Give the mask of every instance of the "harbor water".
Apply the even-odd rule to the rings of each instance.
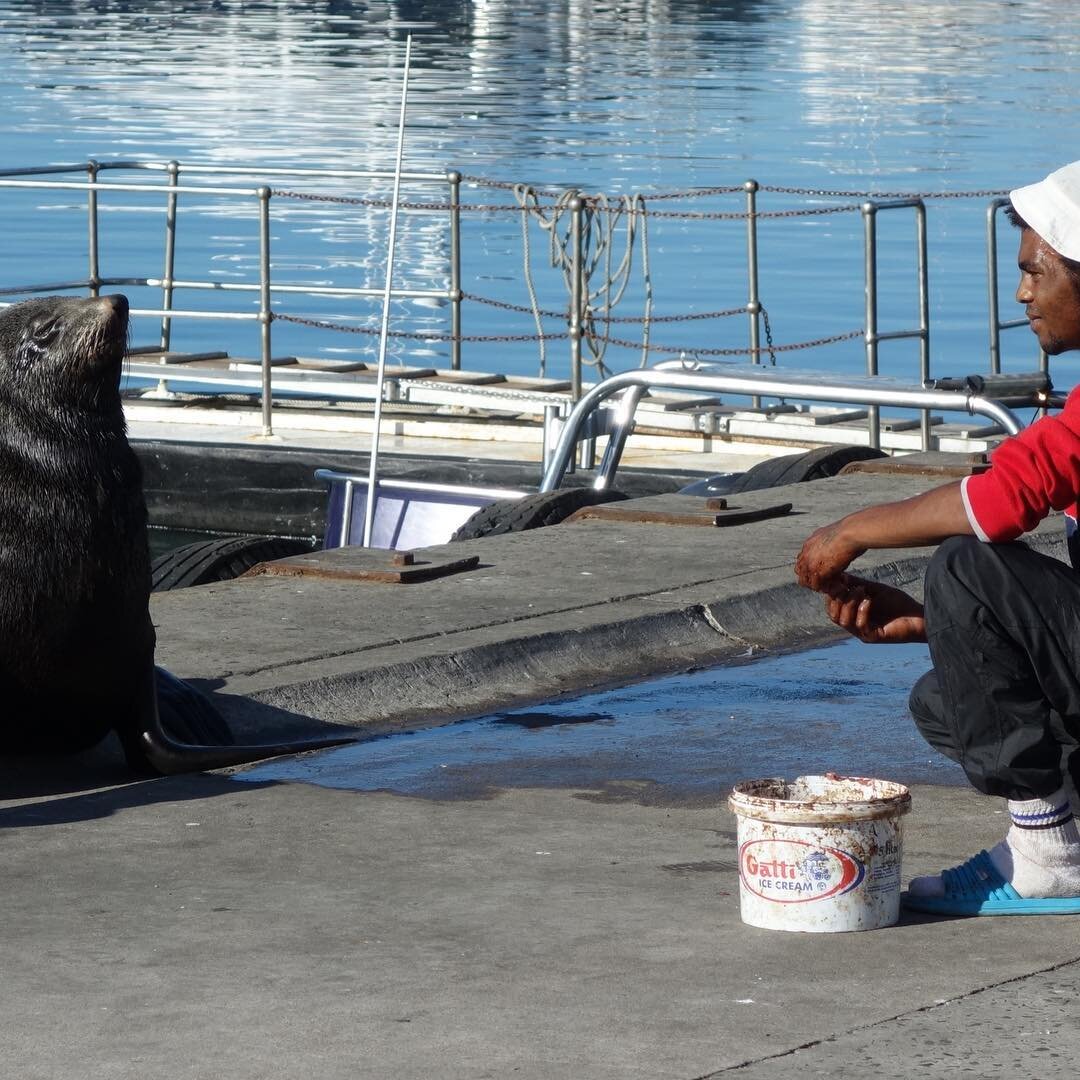
[[[463,286],[469,296],[463,334],[525,338],[536,332],[525,273],[531,262],[538,307],[557,311],[567,306],[563,278],[547,265],[549,234],[532,214],[527,253],[511,182],[528,183],[551,198],[571,188],[611,200],[641,194],[654,214],[639,233],[612,337],[639,341],[647,287],[655,316],[696,316],[746,305],[744,223],[714,216],[743,210],[741,196],[687,194],[746,181],[840,195],[762,192],[761,211],[844,206],[843,211],[760,222],[761,296],[777,346],[854,332],[864,324],[861,193],[923,193],[929,209],[932,368],[941,375],[987,369],[986,197],[942,198],[1031,182],[1063,162],[1080,145],[1079,74],[1056,0],[892,4],[833,0],[557,0],[457,0],[451,3],[150,0],[0,0],[0,168],[98,160],[209,162],[253,169],[296,163],[315,168],[390,169],[393,164],[405,37],[414,40],[405,153],[407,169],[463,172]],[[272,240],[275,278],[303,283],[381,287],[389,216],[385,207],[276,201]],[[65,280],[85,274],[86,226],[82,192],[0,192],[0,221],[5,237],[0,286]],[[178,272],[226,283],[257,280],[257,232],[253,218],[205,197],[178,228]],[[116,194],[102,200],[103,270],[109,276],[161,274],[162,201]],[[881,216],[881,330],[908,328],[917,321],[910,214]],[[444,230],[422,213],[405,213],[399,227],[398,284],[445,289],[450,255]],[[687,352],[746,347],[744,316],[655,324],[653,344]],[[375,340],[276,323],[275,352],[330,357],[373,354]],[[535,341],[467,342],[465,368],[537,375]],[[205,320],[177,324],[177,347],[257,353],[253,330]],[[781,356],[785,364],[858,372],[865,361],[859,337]],[[445,333],[448,316],[439,300],[396,301],[391,328],[404,334]],[[280,312],[377,326],[378,304],[278,300]],[[392,340],[392,356],[405,362],[447,367],[447,342],[400,337]],[[1004,336],[1005,370],[1030,370],[1037,360],[1032,336],[1019,328]],[[882,371],[911,376],[918,370],[915,343],[900,341],[882,348]],[[1008,308],[1014,280],[1012,241],[1006,226],[1001,253],[1003,304]],[[558,339],[547,342],[546,374],[566,378],[569,347]],[[604,362],[614,371],[638,365],[642,350],[609,346]],[[1059,386],[1076,382],[1075,360],[1058,358],[1053,373]],[[353,180],[330,185],[344,197],[373,194]],[[155,339],[149,319],[135,328],[136,341]],[[626,238],[617,228],[611,242],[616,266]],[[157,305],[134,289],[135,304]]]

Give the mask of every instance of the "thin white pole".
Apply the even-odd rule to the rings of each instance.
[[[400,186],[401,180],[405,123],[412,40],[411,35],[407,35],[402,84],[396,160],[391,211],[378,359],[376,392],[374,406],[373,436],[371,449],[362,546],[371,547],[375,503],[378,497],[377,480],[377,469],[389,318]]]

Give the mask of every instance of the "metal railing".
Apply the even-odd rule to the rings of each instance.
[[[238,166],[186,165],[137,161],[91,162],[0,171],[0,189],[71,190],[87,192],[88,272],[85,278],[46,283],[32,283],[0,288],[0,298],[82,289],[97,297],[102,287],[133,286],[161,289],[160,308],[131,308],[131,315],[161,317],[160,348],[169,350],[173,320],[179,318],[258,322],[262,373],[261,402],[263,435],[272,434],[272,380],[271,345],[272,301],[274,293],[355,297],[383,298],[384,289],[283,283],[271,280],[270,226],[272,189],[268,185],[246,186],[182,185],[180,181],[181,170],[188,175],[234,176],[287,177],[308,180],[392,180],[394,174],[365,170],[319,170],[296,168],[260,168],[256,170]],[[257,209],[259,259],[258,282],[230,282],[178,279],[175,275],[178,200],[185,195],[213,196],[252,200]],[[165,196],[164,265],[162,277],[103,276],[100,265],[100,220],[98,195],[102,192],[153,193]],[[444,184],[449,188],[449,229],[451,237],[450,282],[446,290],[395,288],[391,294],[398,298],[436,298],[448,301],[456,337],[460,337],[462,291],[460,277],[460,173],[402,172],[399,177],[403,183]],[[258,294],[258,311],[212,311],[175,308],[175,293],[181,290]],[[127,170],[163,173],[169,178],[165,184],[126,183],[99,179],[106,170]],[[80,181],[43,178],[86,171],[89,179]],[[460,368],[460,346],[454,343],[451,362],[454,368]]]
[[[867,376],[879,375],[879,342],[916,337],[920,343],[920,385],[930,380],[929,347],[929,310],[926,211],[924,202],[918,198],[878,202],[868,201],[863,204],[866,296],[865,337]],[[877,216],[881,211],[909,208],[915,209],[919,329],[881,332],[878,328]],[[873,403],[869,409],[869,439],[871,447],[880,448],[880,407]],[[930,409],[922,409],[921,415],[922,446],[925,451],[930,447]]]
[[[574,451],[605,400],[621,392],[626,396],[613,411],[608,443],[594,485],[598,489],[609,488],[633,422],[634,411],[644,391],[651,389],[721,393],[750,396],[761,395],[819,401],[931,410],[964,411],[989,418],[1010,434],[1017,434],[1024,425],[1010,408],[991,398],[965,390],[939,390],[872,375],[862,378],[807,376],[750,366],[740,371],[733,365],[688,364],[675,361],[657,368],[627,372],[610,377],[595,386],[579,400],[562,426],[559,440],[545,468],[539,491],[550,491],[558,488],[571,464]]]
[[[695,362],[670,361],[657,367],[610,376],[584,395],[561,428],[559,443],[545,463],[539,492],[556,491],[571,470],[575,447],[601,433],[609,436],[604,458],[592,487],[598,490],[611,489],[640,398],[650,388],[729,393],[746,396],[763,394],[912,408],[962,410],[989,418],[1013,435],[1024,425],[1008,406],[1050,403],[1055,398],[1045,373],[946,379],[943,386],[924,387],[907,385],[886,377],[801,376],[758,365],[720,366]],[[315,476],[329,485],[325,547],[345,546],[357,542],[357,499],[363,499],[364,545],[402,549],[446,543],[475,510],[498,500],[520,501],[530,494],[524,490],[410,480],[380,479],[319,468]],[[368,539],[367,514],[379,522],[377,543]],[[604,403],[618,394],[614,406]]]
[[[300,284],[271,280],[271,205],[276,196],[364,204],[362,199],[297,192],[277,192],[265,183],[247,186],[182,183],[183,178],[225,178],[258,176],[262,181],[287,177],[308,181],[391,181],[392,173],[367,170],[254,167],[138,161],[93,162],[0,170],[0,189],[71,190],[87,193],[88,264],[85,278],[1,287],[0,297],[80,289],[97,296],[102,287],[144,286],[161,290],[159,308],[132,308],[132,314],[160,318],[160,349],[170,349],[175,319],[214,319],[253,322],[258,325],[261,372],[260,394],[263,433],[272,433],[274,384],[271,357],[271,332],[274,298],[293,294],[379,299],[385,290],[378,288]],[[880,342],[908,337],[920,341],[919,381],[930,379],[926,208],[922,197],[870,200],[858,206],[825,209],[861,209],[864,221],[865,325],[866,374],[877,377]],[[178,213],[181,198],[210,196],[248,201],[254,205],[258,232],[258,281],[234,282],[176,277]],[[165,199],[162,276],[103,276],[100,263],[101,228],[99,198],[102,192],[154,194]],[[878,325],[879,304],[877,218],[881,212],[905,208],[915,210],[919,328],[882,331]],[[461,213],[461,173],[403,172],[400,179],[407,184],[446,185],[448,202],[421,207],[445,216],[449,238],[449,280],[446,289],[394,288],[394,298],[438,299],[449,305],[451,368],[461,369],[462,320]],[[762,213],[758,206],[759,182],[750,179],[741,186],[724,190],[744,193],[745,213],[712,215],[745,219],[747,350],[741,350],[755,366],[762,364],[762,320],[768,326],[759,285],[758,221],[764,217],[822,212],[818,210]],[[573,400],[582,398],[582,341],[588,314],[584,265],[587,221],[582,197],[570,201],[570,300],[567,317]],[[1007,201],[998,197],[990,203],[987,221],[988,274],[991,309],[990,372],[1000,372],[1000,332],[1026,323],[1022,319],[1001,322],[998,306],[996,213]],[[257,310],[204,310],[177,306],[177,293],[206,291],[258,295]],[[165,182],[131,183],[102,179],[105,174],[127,170],[159,174]],[[869,409],[870,445],[880,446],[880,408],[876,404]],[[930,414],[923,408],[921,425],[924,450],[930,446]],[[56,179],[74,173],[86,173],[86,180]],[[296,323],[325,324],[279,315]],[[764,348],[776,359],[771,339]],[[753,395],[753,407],[760,407],[760,396]]]

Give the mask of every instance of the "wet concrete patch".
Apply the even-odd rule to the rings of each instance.
[[[763,657],[738,666],[691,672],[642,684],[412,732],[389,735],[323,753],[268,762],[235,775],[236,781],[294,781],[356,791],[387,791],[429,799],[487,798],[508,787],[556,787],[597,793],[597,797],[656,804],[703,804],[723,802],[735,781],[751,778],[831,771],[892,779],[907,783],[964,783],[960,769],[931,750],[920,738],[906,708],[910,686],[930,665],[926,646],[870,647],[851,642],[796,654]]]
[[[611,713],[605,712],[561,713],[557,711],[531,711],[527,712],[505,713],[496,714],[490,719],[494,725],[510,725],[530,730],[571,724],[590,723],[616,719]]]

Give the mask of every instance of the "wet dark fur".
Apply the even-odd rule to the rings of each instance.
[[[236,745],[226,723],[208,698],[153,665],[155,636],[149,613],[150,571],[140,467],[127,441],[119,388],[128,324],[127,298],[116,296],[96,300],[52,297],[25,302],[0,312],[0,754],[69,754],[96,744],[112,729],[119,735],[128,763],[139,772],[172,773],[229,766],[353,741],[341,735],[276,744]]]
[[[127,301],[123,296],[88,299],[48,297],[19,304],[0,312],[0,753],[65,753],[95,744],[113,727],[129,745],[141,724],[137,673],[152,665],[155,637],[148,610],[149,574],[145,510],[138,462],[127,441],[119,385],[127,332]]]

